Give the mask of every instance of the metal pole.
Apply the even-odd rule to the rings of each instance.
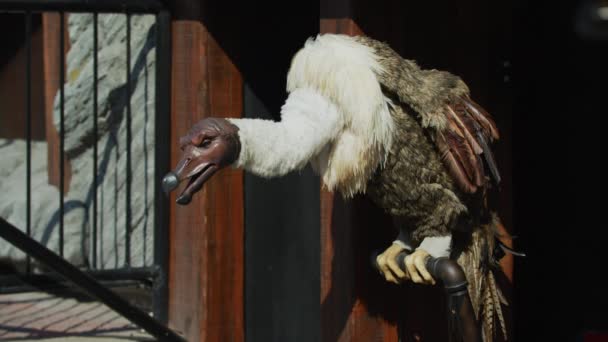
[[[32,119],[31,112],[31,58],[32,50],[31,46],[32,24],[32,17],[31,12],[27,11],[25,15],[26,54],[26,135],[26,139],[27,143],[26,148],[26,232],[28,236],[31,236],[31,161],[32,157],[31,152],[31,144],[32,136],[31,123]],[[28,255],[26,258],[26,273],[31,273],[31,260]]]
[[[159,275],[156,281],[154,296],[154,315],[160,322],[168,323],[168,271],[169,239],[169,201],[161,186],[161,179],[170,170],[170,152],[168,143],[170,134],[171,96],[171,21],[169,11],[161,11],[156,17],[156,41],[155,96],[156,100],[155,115],[155,147],[154,197],[154,264],[159,267]]]
[[[126,20],[126,86],[127,90],[126,117],[126,188],[126,206],[125,249],[125,267],[130,267],[131,263],[131,221],[132,217],[131,208],[131,184],[132,180],[131,159],[131,150],[132,136],[131,132],[132,124],[131,101],[132,84],[131,79],[131,50],[130,46],[131,38],[131,16],[127,13]]]
[[[93,146],[93,201],[92,238],[92,268],[97,268],[97,222],[98,200],[97,168],[98,164],[98,87],[98,13],[93,13],[93,72],[94,76],[93,83],[93,138],[94,141]]]
[[[63,258],[64,254],[64,199],[65,177],[65,159],[64,146],[65,142],[64,109],[65,101],[64,94],[65,72],[65,55],[64,51],[65,47],[65,21],[64,12],[60,12],[60,29],[59,70],[59,74],[60,83],[59,87],[60,93],[60,146],[60,183],[59,187],[60,199],[59,204],[60,208],[59,227],[59,253]]]

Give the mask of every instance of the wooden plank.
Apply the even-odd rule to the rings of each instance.
[[[205,257],[207,269],[203,276],[209,279],[208,287],[206,320],[201,332],[207,341],[244,341],[243,286],[244,282],[243,267],[244,220],[243,203],[243,175],[241,171],[228,168],[219,175],[216,182],[211,182],[208,187],[209,195],[205,213],[210,217],[208,243]],[[208,35],[209,83],[209,95],[210,111],[207,115],[226,117],[240,117],[242,110],[242,78],[239,72],[211,35]]]
[[[215,175],[186,207],[171,204],[170,221],[169,318],[171,326],[184,333],[189,341],[243,341],[243,184],[241,171],[226,169]],[[172,165],[176,164],[180,156],[177,140],[196,122],[207,116],[239,117],[242,109],[242,79],[239,72],[201,23],[193,21],[175,21],[173,25],[172,119],[171,140]],[[175,202],[175,192],[171,196],[171,203]]]
[[[377,223],[383,220],[381,213],[374,212],[373,206],[361,198],[356,198],[348,203],[338,196],[321,190],[321,273],[322,335],[324,341],[363,341],[371,339],[380,339],[386,341],[398,341],[397,325],[401,325],[401,338],[409,341],[419,338],[426,341],[438,341],[447,340],[445,313],[445,298],[442,289],[417,286],[407,286],[399,289],[381,282],[360,270],[370,264],[364,259],[369,253],[369,247],[376,238],[377,248],[384,249],[390,242],[390,222],[386,221],[383,227]],[[363,34],[363,30],[350,18],[339,18],[337,19],[321,19],[320,27],[322,33],[341,33],[351,35]],[[389,42],[395,40],[399,42],[397,50],[405,50],[399,32],[382,32],[388,28],[384,21],[367,18],[368,28],[374,32],[381,30],[379,39],[390,38]],[[504,282],[512,282],[513,272],[513,257],[508,255],[500,261],[507,278],[499,280],[508,293],[510,285]],[[500,206],[510,215],[510,205],[503,191]],[[393,299],[394,303],[383,303],[377,294]],[[505,177],[510,180],[510,162],[505,167]],[[510,239],[502,238],[507,245],[513,245]],[[510,319],[509,309],[505,307],[507,319]],[[501,232],[506,232],[506,227],[500,226]],[[340,293],[331,289],[341,289]],[[374,233],[365,233],[371,229]]]
[[[188,207],[175,207],[175,193],[170,196],[170,245],[169,268],[169,317],[170,325],[175,329],[184,333],[188,340],[199,341],[199,323],[202,319],[203,303],[202,294],[200,252],[202,246],[204,217],[201,199],[204,194],[204,190],[196,196]],[[201,71],[201,64],[193,62],[200,59],[204,29],[186,22],[175,22],[172,26],[173,55],[172,60],[172,103],[171,138],[167,143],[171,144],[171,165],[175,165],[179,161],[180,152],[177,148],[177,139],[202,115],[198,105],[197,96],[198,84],[203,82],[204,76]]]
[[[59,187],[60,183],[59,157],[60,151],[60,144],[59,133],[53,122],[53,116],[54,102],[59,90],[59,84],[60,80],[59,73],[60,29],[60,17],[59,13],[42,13],[42,30],[43,70],[45,126],[47,145],[47,165],[49,184]],[[71,178],[71,165],[66,157],[64,164],[65,179],[64,186],[64,191],[68,192]],[[64,53],[66,57],[69,50],[69,35],[67,30],[67,26],[68,15],[65,15],[65,42]],[[63,70],[67,71],[67,67]]]
[[[510,82],[503,81],[507,74],[504,63],[510,61],[511,14],[507,11],[497,11],[494,5],[479,0],[461,3],[446,1],[440,3],[396,1],[384,3],[380,6],[374,2],[353,0],[353,15],[362,31],[374,38],[389,43],[393,49],[405,58],[416,60],[423,68],[435,68],[449,71],[461,77],[469,86],[473,98],[494,116],[501,134],[501,141],[494,147],[495,157],[500,168],[502,179],[499,193],[491,200],[505,225],[500,230],[518,233],[513,224],[512,136],[513,114]],[[500,261],[509,282],[513,277],[513,255],[507,255]],[[509,245],[513,243],[509,238],[502,241]]]

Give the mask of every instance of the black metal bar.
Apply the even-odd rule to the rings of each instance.
[[[155,134],[154,209],[154,263],[159,269],[159,276],[156,281],[154,300],[154,315],[160,322],[168,323],[168,271],[169,239],[169,201],[161,186],[161,179],[170,170],[170,154],[169,145],[161,142],[167,141],[170,135],[171,93],[171,20],[169,11],[161,11],[156,18],[156,43],[155,90]]]
[[[157,0],[0,0],[0,11],[22,12],[26,10],[35,12],[42,11],[88,12],[96,12],[103,13],[112,12],[119,13],[123,12],[136,13],[157,13],[164,8],[161,0]]]
[[[126,219],[125,242],[125,266],[129,267],[131,263],[131,221],[132,217],[131,208],[131,188],[132,176],[131,161],[132,123],[131,100],[131,93],[132,89],[131,78],[131,49],[130,45],[131,39],[131,16],[127,13],[126,20],[126,72],[127,92],[126,115],[126,188]]]
[[[98,299],[106,305],[125,317],[145,330],[149,333],[162,341],[184,341],[186,340],[144,312],[129,303],[102,285],[94,279],[71,264],[36,241],[30,238],[25,234],[2,218],[0,218],[0,236],[8,241],[15,246],[47,266],[79,287],[89,295]]]
[[[125,269],[95,270],[83,271],[88,275],[98,281],[131,281],[136,282],[144,286],[153,287],[155,278],[158,276],[159,271],[158,267],[142,267]],[[24,283],[43,284],[46,282],[51,283],[59,283],[64,281],[64,278],[53,274],[11,274],[9,275],[0,275],[0,291],[7,287],[19,285]]]
[[[19,278],[11,279],[6,279],[7,283],[9,282],[12,284],[0,286],[0,295],[7,294],[12,294],[28,292],[46,292],[52,295],[63,297],[76,297],[77,300],[94,299],[70,282],[63,280],[57,281],[52,278],[43,277],[38,279],[30,279],[19,282]],[[147,284],[142,284],[141,282],[132,280],[96,280],[103,286],[111,289],[122,288],[136,288],[148,295],[150,294]]]
[[[98,14],[94,12],[93,17],[93,95],[93,138],[94,142],[93,147],[93,207],[92,242],[92,267],[97,269],[97,221],[98,199],[97,169],[98,165],[98,86]]]
[[[64,253],[65,173],[65,74],[65,12],[94,12],[94,97],[93,101],[94,111],[93,180],[94,184],[92,239],[92,264],[95,269],[98,265],[98,205],[98,148],[97,144],[98,136],[98,13],[110,12],[135,13],[157,13],[156,38],[155,105],[155,142],[161,142],[169,136],[171,91],[171,25],[169,12],[163,9],[162,1],[148,0],[131,1],[121,0],[34,0],[12,1],[0,0],[0,12],[12,11],[19,12],[56,11],[60,12],[59,101],[60,120],[59,127],[60,144],[59,159],[60,188],[59,221],[59,253],[62,257]],[[168,201],[158,182],[154,182],[155,205],[154,238],[154,263],[157,267],[153,280],[154,314],[157,320],[167,323],[168,293],[167,275],[168,263]],[[131,70],[131,54],[130,47],[131,37],[130,17],[127,16],[127,156],[127,210],[126,215],[127,237],[125,261],[124,280],[130,282],[133,277],[137,278],[138,268],[130,268],[131,264],[130,236],[132,216],[131,207],[131,185],[132,181],[131,162],[131,106],[130,102],[132,89]],[[28,260],[32,256],[46,264],[54,264],[51,267],[90,293],[91,287],[90,280],[76,280],[63,273],[74,271],[69,269],[72,265],[55,255],[58,260],[49,260],[45,253],[55,254],[30,239],[26,243],[29,247],[24,247]],[[169,148],[164,144],[159,144],[155,151],[155,179],[159,179],[168,172],[170,163]],[[31,220],[31,175],[28,170],[28,220]],[[9,224],[0,218],[0,238],[15,234],[3,227]],[[145,328],[128,314],[113,307],[101,298],[99,292],[93,295],[135,323]],[[27,74],[31,73],[31,52],[29,52],[26,74],[28,79],[27,92],[31,91],[31,79]],[[31,131],[31,104],[28,98],[28,119],[27,129]],[[107,269],[107,273],[114,281],[121,276]],[[28,163],[31,163],[31,137],[28,141]],[[52,281],[44,276],[30,274],[33,278],[40,277],[40,281]],[[31,49],[29,39],[32,34],[28,34],[28,49]],[[58,264],[60,268],[67,267],[68,271],[56,268]],[[108,295],[101,290],[101,296]],[[1,285],[5,277],[0,277]],[[136,279],[134,284],[142,283]],[[184,340],[175,334],[178,340]],[[2,292],[8,288],[3,286]],[[27,225],[31,227],[31,221]]]
[[[26,47],[26,130],[26,139],[27,143],[26,148],[26,232],[28,236],[31,236],[31,162],[32,157],[31,152],[32,130],[31,127],[32,122],[31,103],[31,76],[32,50],[31,46],[32,24],[32,17],[31,12],[25,12],[25,25]],[[26,273],[30,273],[31,269],[31,260],[28,254],[26,257]]]
[[[64,52],[65,46],[65,27],[64,12],[60,12],[60,38],[59,61],[59,77],[60,83],[59,87],[60,93],[60,152],[59,164],[60,170],[60,183],[59,187],[60,199],[59,204],[60,208],[59,225],[59,253],[62,258],[64,254],[64,199],[65,171],[64,167],[65,161],[64,147],[65,141],[64,112],[64,107],[65,101],[64,96],[65,70],[65,56]]]
[[[3,283],[0,287],[0,294],[6,294],[28,292],[38,292],[43,291],[58,296],[75,296],[82,297],[83,294],[87,299],[96,299],[86,294],[83,290],[61,277],[48,274],[42,275],[33,275],[27,276],[0,276],[0,283]],[[104,278],[92,277],[102,285],[109,288],[128,288],[137,289],[140,294],[150,298],[149,303],[144,306],[146,311],[151,310],[153,304],[152,299],[153,292],[150,290],[153,286],[153,280],[149,279],[129,279],[129,277],[124,279]]]

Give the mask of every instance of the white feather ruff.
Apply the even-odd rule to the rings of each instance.
[[[287,91],[291,92],[301,88],[309,88],[314,89],[335,103],[343,120],[343,126],[335,138],[312,163],[321,176],[326,187],[330,190],[339,190],[346,198],[360,192],[365,192],[366,184],[375,170],[385,159],[391,145],[394,127],[394,123],[389,111],[389,101],[383,94],[376,75],[382,72],[382,68],[371,48],[358,43],[347,35],[320,35],[315,39],[309,39],[303,48],[294,56],[287,79]]]
[[[365,192],[367,183],[376,169],[385,161],[392,142],[394,123],[389,111],[390,101],[384,96],[376,75],[383,71],[372,49],[355,41],[350,37],[343,35],[321,35],[314,39],[310,38],[294,57],[287,79],[287,90],[290,94],[282,109],[280,122],[257,119],[229,119],[238,126],[242,152],[234,166],[243,168],[255,174],[265,177],[280,176],[303,167],[308,161],[320,175],[326,188],[339,191],[346,197]]]

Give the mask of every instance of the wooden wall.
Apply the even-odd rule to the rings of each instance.
[[[243,181],[241,171],[226,169],[214,176],[188,206],[175,206],[175,192],[171,197],[170,228],[169,319],[171,327],[182,332],[192,341],[240,341],[244,340],[243,293]],[[239,72],[217,43],[213,37],[199,21],[174,21],[173,28],[173,57],[172,84],[173,90],[171,140],[171,163],[175,166],[181,155],[177,142],[198,120],[208,116],[237,117],[242,113],[242,79]]]
[[[239,188],[244,180],[222,182],[216,178],[227,173],[242,176],[238,171],[225,170],[214,176],[215,183],[207,185],[188,207],[176,207],[173,203],[171,217],[170,324],[193,341],[237,341],[245,339],[255,341],[318,341],[318,264],[318,180],[309,172],[269,182],[247,175],[245,189]],[[318,4],[299,6],[295,4],[230,3],[213,1],[177,1],[173,9],[173,91],[172,166],[178,158],[176,139],[198,119],[205,116],[237,116],[243,113],[250,117],[278,118],[279,110],[285,99],[285,76],[291,57],[308,36],[316,34]],[[232,75],[239,75],[242,83],[233,82],[230,90],[221,85]],[[217,103],[231,100],[232,106],[229,112],[221,111]],[[226,216],[222,222],[209,220],[214,215]],[[222,69],[214,66],[231,65]],[[247,214],[243,223],[243,210]]]
[[[385,249],[396,234],[389,219],[362,195],[349,202],[323,190],[310,192],[306,188],[319,182],[307,172],[273,182],[256,179],[236,171],[224,169],[185,207],[171,206],[170,324],[194,341],[357,341],[443,341],[447,339],[443,291],[439,287],[395,286],[387,283],[370,267],[371,251]],[[278,119],[279,109],[285,98],[284,82],[291,55],[316,31],[354,35],[363,33],[388,42],[406,58],[415,59],[426,68],[441,68],[461,75],[470,86],[476,99],[496,116],[504,138],[498,152],[505,182],[498,200],[507,229],[511,230],[510,117],[508,86],[503,84],[503,61],[508,59],[508,50],[502,50],[494,40],[506,41],[504,21],[492,22],[483,16],[491,10],[473,1],[458,5],[445,3],[443,10],[438,12],[430,5],[388,1],[381,5],[352,0],[336,0],[294,9],[289,5],[231,4],[208,1],[197,2],[177,1],[173,31],[173,51],[172,166],[179,156],[176,141],[195,121],[207,116],[245,116]],[[309,30],[307,24],[312,17],[316,28]],[[313,280],[319,285],[317,289],[307,290]],[[310,295],[317,296],[319,302],[311,303]]]
[[[418,337],[425,341],[440,341],[447,340],[443,293],[439,288],[411,285],[399,286],[387,283],[372,269],[370,257],[373,251],[382,251],[388,246],[397,234],[390,218],[363,196],[358,196],[350,201],[345,201],[338,195],[321,190],[321,244],[322,248],[321,265],[322,310],[321,315],[323,341],[416,341]],[[352,18],[321,18],[321,33],[341,33],[351,35],[365,34]]]
[[[509,74],[510,47],[509,42],[509,11],[500,12],[489,21],[489,16],[497,8],[475,1],[435,4],[389,1],[381,4],[354,0],[335,0],[321,3],[321,32],[341,33],[351,35],[365,34],[388,43],[405,58],[416,60],[422,67],[443,69],[459,75],[470,86],[473,97],[493,114],[502,133],[502,139],[495,150],[503,178],[501,189],[492,201],[506,226],[502,230],[515,231],[512,222],[511,130],[512,125]],[[339,196],[321,191],[321,240],[322,334],[324,341],[361,341],[366,340],[403,341],[447,341],[444,295],[441,289],[418,286],[396,287],[378,280],[378,276],[371,273],[368,259],[372,249],[384,249],[396,235],[389,220],[363,197],[345,203]],[[507,255],[501,262],[506,272],[506,278],[500,279],[509,296],[513,270],[513,257]],[[511,308],[505,308],[508,320]],[[511,244],[511,240],[506,237],[505,242]]]
[[[26,139],[26,77],[25,79],[26,69],[25,16],[17,13],[1,13],[0,18],[0,27],[3,32],[11,32],[11,34],[5,34],[0,40],[3,47],[0,53],[0,138],[11,139]],[[34,15],[32,19],[32,67],[31,71],[32,77],[31,87],[32,105],[32,138],[39,141],[45,139],[45,131],[43,75],[43,31],[41,27],[41,15]]]
[[[382,248],[378,242],[385,240],[389,245],[391,240],[387,232],[392,232],[390,220],[376,210],[360,196],[350,201],[343,200],[340,195],[321,189],[321,325],[323,341],[398,341],[396,313],[403,297],[398,288],[383,283],[377,274],[372,274],[370,259],[374,243],[376,248]],[[351,18],[322,18],[320,22],[320,33],[337,33],[351,35],[360,35],[364,33]],[[392,313],[392,323],[386,319]],[[378,239],[382,235],[386,239]]]
[[[31,127],[32,140],[47,141],[47,165],[49,184],[59,186],[59,134],[53,122],[53,113],[54,101],[59,88],[59,14],[54,13],[32,14],[31,59],[31,112],[32,116]],[[0,15],[0,25],[5,31],[13,33],[2,38],[4,48],[0,57],[0,104],[2,112],[0,118],[0,138],[15,139],[26,139],[26,64],[27,60],[25,34],[25,16],[21,14],[9,14],[5,13]],[[65,160],[65,191],[69,191],[70,177],[71,173],[69,160]],[[69,49],[69,37],[66,23],[64,52],[66,56]],[[67,14],[65,18],[67,24]]]
[[[493,4],[476,0],[470,0],[458,3],[446,1],[438,3],[387,1],[381,6],[364,1],[352,0],[350,10],[351,15],[364,32],[372,37],[389,43],[402,57],[414,60],[424,68],[434,68],[449,71],[461,77],[470,88],[472,97],[494,116],[502,137],[494,149],[502,178],[501,186],[492,199],[492,205],[497,209],[507,231],[516,232],[513,222],[513,179],[512,175],[513,113],[513,87],[512,82],[513,44],[511,39],[512,25],[511,7],[505,4]],[[508,277],[512,276],[512,257],[507,256],[503,261]],[[511,244],[511,240],[505,239],[506,244]]]

